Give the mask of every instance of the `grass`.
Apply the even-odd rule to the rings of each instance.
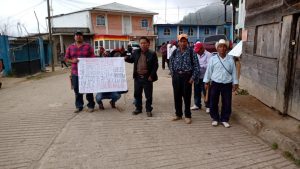
[[[243,89],[237,89],[236,94],[239,95],[249,95],[249,92],[247,90]]]
[[[284,151],[283,154],[284,157],[292,161],[299,167],[300,167],[300,159],[296,159],[293,155],[293,154],[288,151]]]
[[[273,150],[277,150],[278,148],[278,144],[277,143],[273,143],[271,147]]]

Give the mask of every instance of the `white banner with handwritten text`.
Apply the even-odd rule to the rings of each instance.
[[[116,57],[112,58],[79,58],[78,66],[79,86],[79,93],[93,93],[104,92],[123,91],[127,91],[127,85],[124,58],[120,57]]]

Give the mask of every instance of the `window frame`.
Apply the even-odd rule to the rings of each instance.
[[[207,27],[204,28],[204,33],[205,35],[209,35],[210,33],[210,29]]]
[[[178,29],[179,33],[178,31],[179,35],[184,33],[184,31],[182,27],[179,27],[179,31]]]
[[[141,20],[140,25],[141,23],[141,28],[148,28],[149,26],[148,19],[145,18]]]
[[[96,18],[96,26],[106,26],[106,20],[105,15],[97,15]],[[104,20],[104,23],[101,23],[101,20],[103,22]],[[99,20],[97,19],[100,18]],[[99,22],[98,23],[98,21],[99,21]]]
[[[171,34],[171,29],[169,28],[164,28],[164,30],[163,35],[168,36],[172,35]]]
[[[189,27],[188,34],[188,36],[194,36],[194,29],[191,27]]]

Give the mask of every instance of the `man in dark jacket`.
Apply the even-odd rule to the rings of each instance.
[[[140,42],[140,46],[141,48],[134,51],[131,56],[127,56],[125,57],[125,61],[130,63],[134,63],[133,77],[134,79],[134,97],[136,100],[135,107],[136,105],[136,110],[132,112],[134,116],[135,115],[142,113],[142,93],[144,89],[144,91],[146,99],[146,109],[147,115],[148,117],[152,117],[152,100],[153,86],[153,82],[157,80],[158,79],[157,72],[156,74],[158,67],[158,61],[157,56],[155,52],[149,49],[150,43],[149,39],[146,37],[141,37],[139,41]]]

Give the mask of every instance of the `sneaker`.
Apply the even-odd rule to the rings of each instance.
[[[206,108],[206,113],[210,113],[210,108]]]
[[[78,113],[82,111],[82,108],[78,108],[72,113]]]
[[[223,126],[226,128],[228,128],[232,126],[227,122],[222,122]]]
[[[92,113],[94,110],[94,108],[89,108],[88,107],[87,112]]]
[[[133,115],[137,115],[141,113],[142,113],[142,111],[137,109],[132,112]]]
[[[152,117],[152,113],[151,112],[147,112],[147,115],[148,117]]]
[[[195,105],[190,108],[192,110],[199,110],[199,107]]]
[[[99,109],[102,110],[104,110],[104,107],[102,103],[99,104]]]
[[[116,108],[115,103],[115,102],[110,101],[110,104],[112,108]]]
[[[185,118],[185,123],[187,124],[191,124],[192,122],[191,118]]]
[[[212,126],[218,126],[218,121],[212,121],[211,125],[212,123]]]
[[[176,116],[172,118],[172,121],[177,121],[182,119],[182,117]]]

